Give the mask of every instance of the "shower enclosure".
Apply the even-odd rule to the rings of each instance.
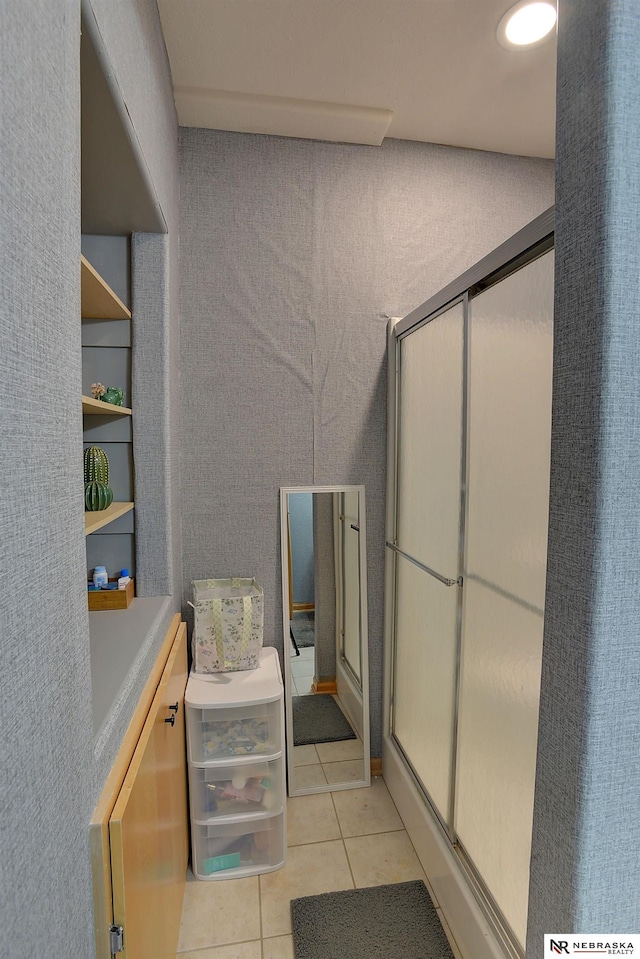
[[[548,211],[440,293],[405,318],[389,325],[389,449],[386,569],[386,723],[383,763],[386,779],[454,934],[472,958],[524,955],[526,927],[544,608],[548,516],[553,320],[553,212]]]

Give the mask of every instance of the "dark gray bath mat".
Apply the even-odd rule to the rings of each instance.
[[[327,694],[312,694],[292,697],[292,703],[294,738],[294,746],[356,739],[355,734],[342,712],[331,695]]]
[[[315,643],[315,618],[313,612],[301,611],[296,611],[290,623],[291,629],[297,644],[299,648],[313,647]]]
[[[426,887],[421,880],[361,889],[348,890],[295,899],[291,901],[292,927],[295,959],[453,959],[453,954]]]

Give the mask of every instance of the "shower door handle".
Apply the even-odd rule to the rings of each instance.
[[[463,583],[463,577],[459,576],[454,579],[444,576],[419,561],[403,551],[390,541],[386,541],[386,546],[390,549],[404,558],[446,586],[449,587],[457,585],[462,587]]]

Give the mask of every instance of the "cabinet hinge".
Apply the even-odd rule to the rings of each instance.
[[[112,956],[124,950],[124,946],[123,942],[124,938],[124,931],[122,926],[113,924],[109,927],[110,949]]]

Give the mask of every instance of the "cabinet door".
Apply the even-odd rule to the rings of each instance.
[[[184,691],[187,679],[186,628],[183,623],[177,636],[109,823],[113,893],[113,922],[124,927],[124,959],[175,959],[186,877],[188,850],[188,828],[184,710]],[[177,703],[178,711],[169,709]],[[174,717],[175,723],[165,722]]]

